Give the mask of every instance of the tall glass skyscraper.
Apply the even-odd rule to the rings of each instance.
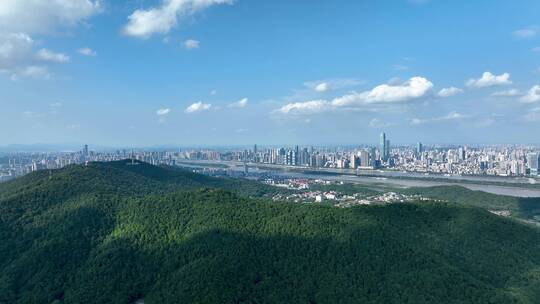
[[[388,149],[387,144],[386,135],[383,131],[380,136],[380,151],[381,159],[382,161],[386,161],[388,157]]]

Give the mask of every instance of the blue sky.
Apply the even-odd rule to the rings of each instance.
[[[0,145],[19,143],[87,143],[111,146],[281,144],[344,144],[377,143],[379,132],[386,131],[394,143],[539,143],[540,121],[540,1],[453,1],[429,0],[351,1],[174,0],[136,1],[59,0],[55,1],[3,0],[0,6]]]

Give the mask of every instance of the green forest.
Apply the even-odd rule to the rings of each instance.
[[[133,303],[144,298],[144,303],[540,303],[540,229],[513,219],[496,216],[486,210],[508,201],[478,194],[472,199],[456,194],[458,190],[431,189],[430,198],[444,198],[445,202],[423,202],[342,208],[323,205],[271,201],[272,194],[285,190],[247,180],[208,177],[180,169],[121,161],[69,166],[59,170],[39,171],[0,185],[0,303]],[[537,205],[516,203],[516,211],[537,210]],[[354,191],[350,186],[341,186],[347,191]],[[362,188],[363,192],[376,191]]]

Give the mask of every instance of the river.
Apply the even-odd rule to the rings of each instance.
[[[249,164],[249,171],[257,173],[270,173],[273,175],[285,178],[321,179],[328,180],[367,184],[386,184],[390,186],[405,187],[427,187],[447,185],[458,185],[473,190],[477,190],[499,195],[503,195],[517,197],[540,197],[540,189],[536,189],[516,186],[515,184],[525,182],[527,178],[511,178],[505,179],[497,177],[473,177],[459,176],[459,178],[454,176],[445,176],[441,175],[431,176],[440,179],[445,179],[445,181],[435,181],[426,179],[424,175],[416,173],[409,173],[386,171],[376,171],[370,170],[371,173],[375,172],[377,176],[368,176],[343,174],[339,172],[324,170],[321,175],[316,172],[299,172],[291,170],[284,166],[274,166],[270,167],[266,165]],[[188,161],[178,165],[186,167],[212,167],[206,163],[228,165],[228,170],[243,171],[243,164],[235,162],[201,161]],[[475,184],[474,182],[483,182],[499,182],[512,183],[514,186]],[[464,183],[458,181],[459,179],[468,181]],[[399,177],[409,177],[406,179]]]

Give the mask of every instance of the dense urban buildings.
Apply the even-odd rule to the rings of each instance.
[[[255,144],[252,149],[230,148],[202,149],[197,148],[153,151],[140,149],[136,150],[91,151],[86,144],[81,151],[48,153],[5,153],[0,159],[0,181],[5,181],[33,171],[59,168],[72,164],[79,164],[91,161],[110,161],[133,158],[153,164],[175,165],[180,161],[191,160],[230,161],[313,168],[328,168],[361,170],[378,169],[441,174],[464,175],[519,176],[537,176],[539,172],[539,148],[532,146],[501,145],[497,146],[450,146],[424,145],[419,142],[414,145],[402,145],[390,146],[390,141],[386,133],[381,133],[379,146],[333,147],[296,146],[288,147],[260,147]]]

